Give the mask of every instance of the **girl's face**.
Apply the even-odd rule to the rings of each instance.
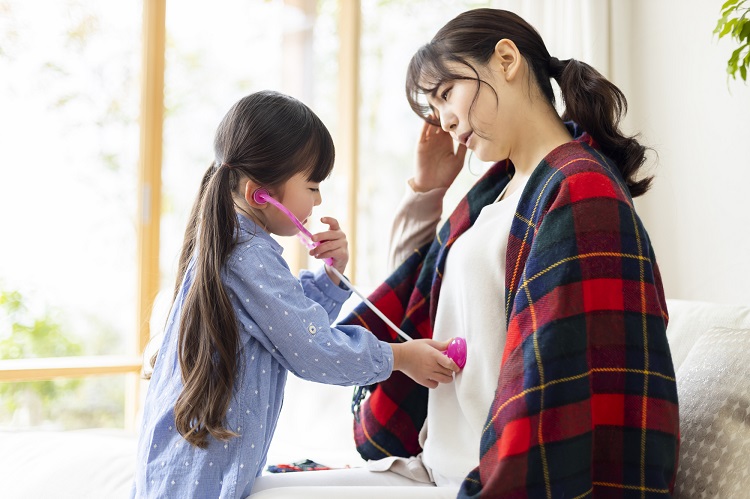
[[[471,79],[460,79],[441,82],[434,94],[427,94],[427,100],[441,124],[441,128],[452,135],[455,140],[465,145],[481,160],[487,162],[504,160],[510,156],[510,132],[513,128],[510,123],[513,114],[509,102],[504,79],[490,66],[484,68],[477,66],[482,80],[487,83],[482,83],[477,94],[477,86],[476,75],[468,68],[458,63],[450,62],[446,64],[453,72]]]
[[[304,224],[312,214],[313,207],[321,204],[322,200],[319,188],[319,183],[308,180],[306,173],[298,173],[287,181],[280,190],[282,193],[281,197],[273,195]],[[270,205],[264,213],[268,230],[275,234],[285,236],[294,236],[299,230],[295,224],[281,211]]]

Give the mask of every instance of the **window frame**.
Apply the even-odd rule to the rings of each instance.
[[[141,405],[143,354],[151,336],[149,320],[159,288],[160,211],[162,194],[161,176],[163,147],[165,51],[166,27],[166,0],[143,0],[141,101],[140,106],[140,140],[138,180],[137,257],[137,287],[136,334],[128,353],[118,356],[93,356],[0,360],[0,382],[22,382],[63,378],[80,378],[105,375],[126,374],[125,406],[125,430],[134,430]],[[359,126],[358,121],[359,95],[359,58],[361,15],[360,0],[338,0],[337,16],[339,31],[339,94],[338,101],[339,135],[336,139],[338,172],[347,178],[348,195],[347,204],[350,213],[356,213],[358,185]],[[352,215],[349,222],[348,237],[355,244],[357,235],[357,217]],[[356,276],[356,255],[352,255],[349,262],[349,273]],[[299,266],[302,261],[295,261],[292,266]],[[293,4],[295,0],[284,0]]]

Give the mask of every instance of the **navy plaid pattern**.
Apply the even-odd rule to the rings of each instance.
[[[497,391],[482,435],[479,466],[465,478],[459,497],[663,497],[671,495],[677,464],[679,439],[677,394],[672,361],[666,338],[667,311],[661,281],[651,244],[617,168],[600,152],[591,137],[585,134],[556,149],[535,169],[521,197],[511,229],[506,257],[507,336]],[[370,298],[392,320],[415,338],[430,337],[446,258],[453,242],[473,223],[482,207],[494,201],[514,171],[509,161],[495,164],[473,187],[431,243],[413,254]],[[356,446],[364,459],[416,455],[421,451],[416,438],[426,416],[427,390],[399,373],[384,382],[368,387],[369,396],[359,407],[354,427]],[[401,341],[377,316],[360,305],[345,322],[364,325],[382,340]]]

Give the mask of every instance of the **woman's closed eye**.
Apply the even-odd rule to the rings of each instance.
[[[441,98],[445,101],[447,101],[449,95],[451,90],[452,90],[452,87],[447,87],[447,88],[443,90],[441,94]]]

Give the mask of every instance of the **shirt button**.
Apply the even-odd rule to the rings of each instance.
[[[313,335],[316,334],[317,330],[315,326],[312,324],[311,323],[308,327],[308,329],[309,333]]]

